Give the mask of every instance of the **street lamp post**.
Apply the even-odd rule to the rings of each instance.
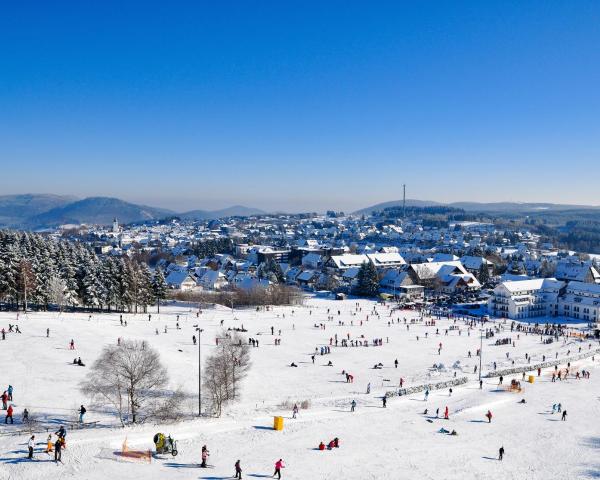
[[[483,333],[483,329],[481,329],[480,332],[480,345],[479,356],[480,360],[479,364],[479,380],[481,383],[481,379],[482,371],[481,373],[482,365],[482,351]]]
[[[201,333],[204,331],[198,327],[195,328],[198,333],[198,415],[201,416]]]

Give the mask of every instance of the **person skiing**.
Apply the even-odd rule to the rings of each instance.
[[[369,394],[370,394],[371,387],[371,383],[369,382],[367,386],[366,393]]]
[[[385,396],[383,396],[382,400],[383,408],[386,408],[387,402],[387,397]]]
[[[273,476],[274,478],[277,474],[278,479],[281,479],[281,469],[285,467],[282,459],[279,459],[275,464],[275,470]]]
[[[33,459],[33,455],[35,443],[35,435],[32,435],[29,440],[28,443],[28,459]]]
[[[25,408],[23,412],[22,419],[22,423],[28,423],[29,419],[29,412],[27,408]]]
[[[202,462],[200,466],[201,468],[205,468],[207,467],[207,463],[206,463],[209,456],[209,452],[205,444],[202,448],[201,456],[202,460]]]
[[[504,452],[505,454],[504,448],[502,445],[499,450],[499,461],[501,461],[503,460]]]
[[[356,401],[354,400],[352,400],[351,405],[351,412],[354,412],[356,407]]]
[[[8,401],[13,401],[13,387],[12,385],[8,385],[7,393],[8,397]]]
[[[9,419],[11,424],[14,424],[13,417],[13,408],[12,404],[8,406],[7,413],[5,417],[5,424],[7,424]]]
[[[297,415],[299,410],[297,404],[294,404],[293,411],[293,413],[292,418],[295,419],[297,418]]]
[[[81,405],[79,411],[79,423],[82,424],[83,424],[83,419],[86,412],[85,406]]]
[[[241,466],[239,458],[235,463],[235,474],[234,478],[237,479],[242,479],[242,471]]]

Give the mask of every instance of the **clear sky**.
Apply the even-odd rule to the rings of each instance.
[[[58,1],[4,2],[0,16],[0,194],[41,193],[111,196],[173,209],[218,208],[234,204],[293,211],[333,208],[350,210],[401,197],[401,183],[407,183],[408,197],[444,201],[540,201],[599,204],[600,152],[600,2],[570,0],[441,2],[263,1],[62,2]]]

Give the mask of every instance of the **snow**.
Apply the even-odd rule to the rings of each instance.
[[[118,314],[80,314],[30,313],[18,321],[22,334],[10,333],[0,345],[1,383],[14,385],[15,425],[0,426],[0,479],[80,478],[85,479],[126,478],[230,478],[235,460],[240,459],[245,479],[272,475],[275,460],[285,459],[284,479],[397,479],[596,478],[600,475],[598,419],[600,414],[598,358],[582,360],[571,365],[572,370],[590,369],[591,379],[550,382],[550,369],[518,395],[498,388],[497,379],[485,379],[482,391],[472,368],[478,364],[479,333],[458,321],[461,331],[444,332],[453,320],[439,320],[434,328],[412,323],[407,331],[402,319],[417,319],[415,311],[398,311],[390,317],[387,306],[377,305],[380,317],[371,314],[375,302],[360,300],[361,312],[354,314],[356,300],[337,301],[313,298],[303,307],[282,307],[269,311],[217,309],[204,311],[196,318],[195,309],[178,304],[162,308],[160,314],[123,315],[129,326],[121,327]],[[77,388],[90,368],[71,365],[77,355],[89,366],[105,344],[116,344],[118,337],[145,340],[159,351],[170,374],[172,388],[181,386],[189,396],[187,421],[159,426],[148,424],[121,429],[109,410],[91,405]],[[205,359],[214,348],[222,319],[225,327],[246,327],[248,336],[259,339],[260,347],[251,349],[253,368],[244,383],[242,401],[228,407],[221,419],[192,417],[197,405],[197,351],[191,342],[196,322],[204,328],[201,353]],[[512,334],[509,326],[495,338],[512,337],[517,346],[492,346],[496,338],[483,341],[484,372],[496,361],[499,369],[526,364],[525,352],[536,362],[544,355],[553,359],[557,350],[560,358],[588,347],[588,342],[571,339],[544,346],[537,335]],[[55,431],[61,422],[74,421],[80,404],[88,407],[87,421],[99,421],[99,427],[69,431],[62,464],[55,465],[42,450],[47,434],[37,432],[35,462],[24,460],[28,437],[19,419],[24,408]],[[455,388],[451,398],[446,390],[432,391],[426,403],[422,393],[388,399],[387,408],[382,408],[381,395],[397,386],[401,376],[407,386],[452,379],[458,360],[457,377],[469,376],[467,385]],[[126,438],[129,449],[151,450],[153,434],[160,431],[177,439],[179,456],[154,458],[151,463],[128,461],[116,455]],[[382,347],[332,347],[331,355],[317,356],[313,366],[310,355],[337,333],[340,339],[349,333],[352,338],[383,338]],[[310,400],[310,409],[300,411],[298,419],[291,420],[291,409],[281,404]],[[213,469],[197,469],[202,444],[209,447]],[[332,451],[316,451],[317,444],[339,436],[341,447]],[[552,404],[560,402],[568,412],[567,422],[550,413]],[[0,312],[0,326],[17,323],[15,312]],[[273,415],[285,416],[284,431],[272,431]],[[429,417],[448,406],[451,414],[449,421]],[[437,433],[441,427],[459,432],[457,437]],[[355,383],[347,384],[341,370],[350,371]],[[500,446],[506,449],[504,462],[495,460]],[[358,402],[356,413],[348,412],[352,399]],[[489,408],[494,414],[491,425],[484,416]],[[68,351],[69,339],[74,338],[76,351]],[[443,363],[447,368],[432,370],[433,363]],[[399,318],[402,323],[388,326],[388,320]],[[580,330],[586,326],[572,322],[569,326]],[[181,330],[174,328],[179,313]],[[274,338],[281,338],[281,346],[274,346]],[[365,394],[367,383],[371,383],[371,394]],[[328,322],[328,307],[335,320]],[[439,356],[437,350],[440,341],[444,345]],[[372,369],[380,361],[384,369]],[[326,324],[325,331],[313,324]],[[526,404],[517,403],[524,396]],[[330,359],[334,367],[325,366]]]

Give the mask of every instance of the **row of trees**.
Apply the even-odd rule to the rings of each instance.
[[[162,272],[152,273],[146,264],[135,262],[123,257],[100,258],[91,250],[82,244],[58,240],[45,236],[24,232],[0,231],[0,301],[18,308],[25,310],[32,305],[39,309],[47,309],[51,304],[61,307],[82,307],[109,310],[113,309],[132,312],[145,311],[149,305],[159,304],[167,296],[167,286]]]

